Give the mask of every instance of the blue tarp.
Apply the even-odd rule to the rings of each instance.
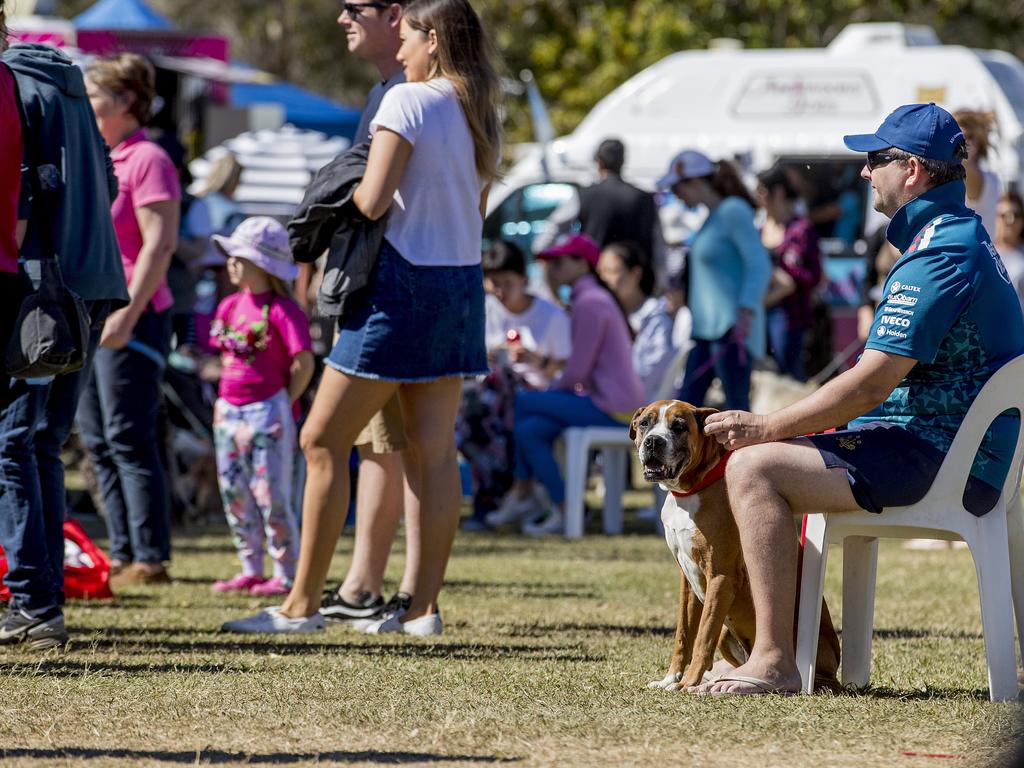
[[[99,0],[87,10],[73,19],[74,26],[79,29],[89,29],[148,30],[172,30],[176,27],[171,21],[150,8],[141,0]]]
[[[321,131],[330,135],[341,136],[351,139],[360,119],[360,110],[337,104],[324,97],[311,93],[288,83],[280,82],[268,84],[232,84],[231,89],[231,104],[239,108],[261,103],[276,103],[284,106],[286,122],[302,128]]]

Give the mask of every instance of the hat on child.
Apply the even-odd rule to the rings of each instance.
[[[553,245],[537,254],[536,259],[545,260],[566,256],[570,256],[584,260],[596,267],[599,261],[601,251],[599,246],[590,236],[580,233],[562,235],[555,241]]]
[[[214,235],[212,239],[216,248],[227,256],[245,259],[272,275],[286,281],[294,280],[298,274],[298,268],[292,259],[287,232],[284,226],[274,218],[266,216],[255,216],[243,220],[229,236]]]
[[[964,134],[957,122],[950,113],[933,103],[903,105],[892,112],[873,134],[844,135],[844,143],[850,149],[857,152],[871,152],[892,148],[896,148],[917,156],[952,163],[957,157],[957,150],[964,141]]]
[[[656,184],[659,189],[670,189],[683,180],[706,177],[715,174],[715,165],[706,155],[694,150],[685,150],[678,153],[672,160],[666,173]]]

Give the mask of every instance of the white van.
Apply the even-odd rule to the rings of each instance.
[[[602,139],[616,136],[626,144],[625,179],[650,190],[674,154],[682,148],[698,148],[713,159],[735,159],[746,172],[757,172],[784,161],[805,169],[822,202],[846,197],[837,235],[850,242],[863,235],[868,188],[856,178],[864,158],[845,150],[842,135],[873,131],[891,110],[902,104],[933,101],[951,110],[966,108],[993,111],[999,132],[988,164],[1006,184],[1024,177],[1024,65],[1009,53],[942,45],[930,28],[891,23],[851,24],[826,48],[745,50],[732,46],[722,49],[686,51],[673,54],[635,75],[599,102],[572,134],[532,148],[491,193],[484,238],[505,237],[528,248],[553,209],[595,178],[593,155]]]

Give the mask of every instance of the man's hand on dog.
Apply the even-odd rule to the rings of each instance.
[[[770,441],[772,437],[768,434],[768,424],[765,416],[744,411],[731,410],[709,414],[705,420],[704,431],[707,436],[713,437],[721,444],[731,450]]]

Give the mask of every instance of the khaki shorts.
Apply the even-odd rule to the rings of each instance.
[[[360,448],[368,447],[375,453],[393,453],[403,451],[407,446],[399,398],[397,392],[384,406],[381,410],[373,416],[356,440],[355,445]]]

